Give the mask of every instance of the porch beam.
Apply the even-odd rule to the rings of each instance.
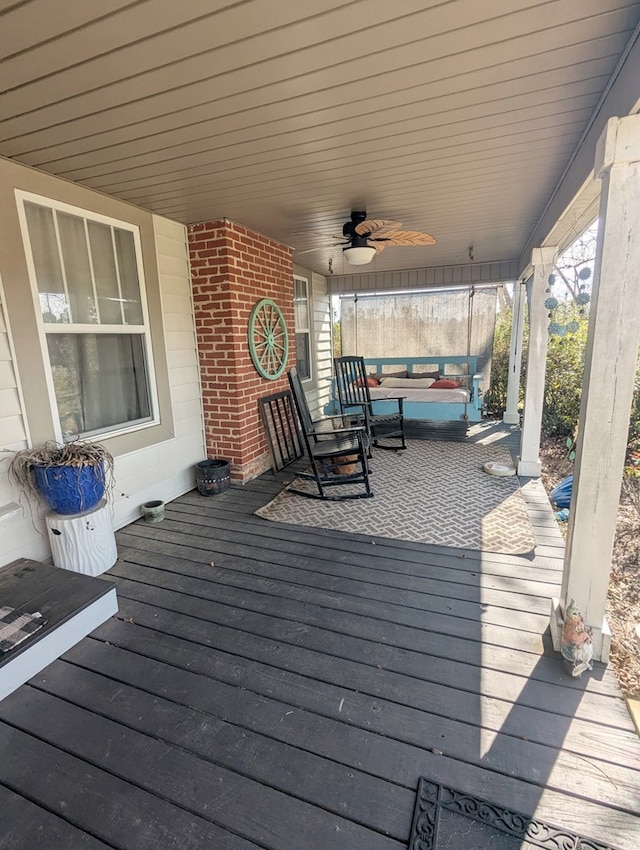
[[[640,333],[640,302],[637,285],[640,255],[640,114],[618,119],[610,119],[598,143],[595,161],[595,174],[602,182],[599,230],[588,335],[569,527],[563,574],[562,595],[565,604],[573,597],[587,625],[593,629],[594,658],[608,660],[608,631],[604,618],[620,491],[626,448]]]
[[[525,292],[525,281],[517,281],[514,283],[512,313],[512,323],[510,347],[506,403],[506,407],[503,417],[504,424],[519,424],[520,418],[518,410],[524,322]]]
[[[330,294],[371,293],[436,288],[458,287],[473,284],[478,286],[486,284],[509,282],[517,279],[518,260],[503,260],[492,262],[477,262],[415,269],[378,272],[372,271],[353,274],[337,274],[327,277],[327,289]]]
[[[532,274],[529,290],[529,339],[523,422],[518,470],[518,474],[527,477],[539,477],[541,469],[539,453],[544,395],[548,331],[548,311],[544,304],[549,286],[548,280],[554,266],[557,253],[555,245],[533,249],[531,258]]]

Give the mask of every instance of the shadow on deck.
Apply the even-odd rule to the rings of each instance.
[[[163,524],[136,523],[118,532],[119,562],[106,576],[116,584],[121,609],[116,616],[0,704],[0,790],[5,848],[28,848],[39,839],[48,848],[200,848],[293,850],[402,850],[408,840],[418,778],[424,776],[628,850],[636,847],[640,826],[640,745],[612,674],[599,664],[591,675],[574,681],[550,649],[547,628],[550,595],[558,592],[563,543],[540,484],[531,480],[523,488],[538,543],[534,559],[433,546],[267,522],[253,515],[291,474],[262,478],[207,500],[194,491],[170,504]],[[470,439],[506,440],[504,429],[479,426]]]

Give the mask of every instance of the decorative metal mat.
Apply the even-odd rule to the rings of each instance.
[[[616,850],[611,845],[590,839],[515,811],[504,808],[422,777],[419,784],[410,842],[408,850],[541,850]]]

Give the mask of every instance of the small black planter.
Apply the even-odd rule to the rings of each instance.
[[[230,483],[230,463],[222,459],[209,459],[198,463],[195,465],[196,473],[196,482],[199,493],[204,496],[208,496],[220,494],[225,492],[229,489]]]

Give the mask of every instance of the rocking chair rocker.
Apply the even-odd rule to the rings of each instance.
[[[397,412],[381,415],[375,413],[375,401],[371,399],[364,358],[355,356],[333,358],[340,409],[343,415],[359,411],[364,417],[369,442],[376,448],[394,450],[406,449],[403,407],[403,397],[386,398],[385,402],[397,403]],[[400,441],[399,445],[380,444],[380,439]]]
[[[288,491],[307,497],[335,501],[372,497],[366,454],[366,430],[364,425],[349,424],[348,417],[332,416],[317,420],[312,419],[296,367],[292,367],[288,374],[292,394],[300,422],[303,437],[311,464],[312,471],[308,473],[298,473],[298,477],[315,481],[318,489],[318,494],[292,488]],[[330,495],[326,492],[328,488],[361,483],[364,487],[363,491],[351,492],[341,495]]]

